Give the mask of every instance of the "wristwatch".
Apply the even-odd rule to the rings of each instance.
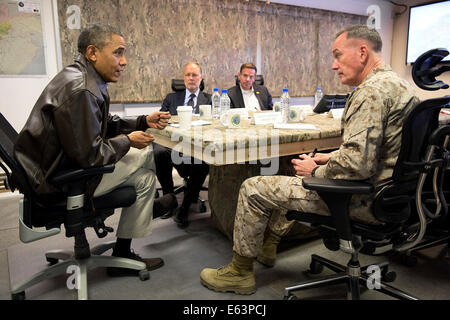
[[[314,167],[311,173],[311,176],[314,177],[315,177],[315,172],[319,167],[320,166],[315,166],[317,167]]]

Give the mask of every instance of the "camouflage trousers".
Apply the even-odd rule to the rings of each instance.
[[[316,192],[305,189],[302,185],[302,177],[276,176],[256,176],[248,179],[242,184],[240,189],[235,219],[233,239],[234,243],[232,250],[242,256],[249,257],[256,257],[262,246],[264,238],[264,234],[267,227],[274,233],[282,237],[288,233],[295,221],[288,221],[285,216],[286,212],[290,210],[294,210],[302,212],[315,213],[321,215],[330,215],[328,208],[321,198]],[[353,197],[350,206],[351,217],[371,223],[377,223],[371,214],[369,214],[371,202],[357,197]]]

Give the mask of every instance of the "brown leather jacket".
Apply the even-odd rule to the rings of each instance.
[[[49,183],[49,177],[56,172],[74,168],[86,168],[115,163],[121,159],[128,151],[130,147],[130,142],[126,134],[138,130],[144,130],[148,128],[144,116],[124,119],[109,114],[109,97],[106,83],[84,56],[79,55],[73,64],[65,68],[55,76],[45,89],[36,103],[30,115],[15,144],[14,154],[16,159],[25,170],[32,188],[37,193],[44,203],[63,201],[61,191]],[[91,196],[101,179],[101,175],[88,182],[87,195]]]

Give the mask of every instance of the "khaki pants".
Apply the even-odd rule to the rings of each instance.
[[[104,174],[100,183],[95,191],[94,196],[100,196],[122,186],[131,186],[135,187],[137,198],[135,203],[131,206],[122,210],[117,232],[116,234],[118,238],[124,238],[129,239],[149,236],[152,232],[153,206],[154,201],[156,184],[155,173],[155,166],[153,156],[153,150],[151,144],[143,149],[130,148],[129,152],[118,162],[116,163],[114,172],[108,174]]]

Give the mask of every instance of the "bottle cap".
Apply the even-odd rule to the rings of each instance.
[[[227,93],[229,91],[227,89],[223,89],[222,92],[223,93]]]
[[[214,88],[213,90],[214,92],[218,92],[220,90],[218,88]]]
[[[318,87],[317,90],[321,90],[321,87]]]
[[[283,88],[283,92],[288,92],[288,88]]]

